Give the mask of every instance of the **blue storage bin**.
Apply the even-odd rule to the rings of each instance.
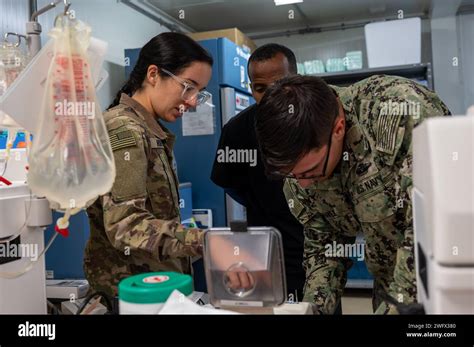
[[[348,270],[347,277],[349,279],[359,279],[360,277],[360,262],[355,258],[351,258],[351,259],[353,262],[353,264],[349,271]]]

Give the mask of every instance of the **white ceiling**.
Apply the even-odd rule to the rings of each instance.
[[[236,27],[248,34],[277,30],[286,30],[311,26],[322,26],[334,23],[347,23],[361,21],[367,21],[379,19],[395,19],[399,10],[403,10],[404,17],[426,15],[430,13],[432,0],[305,0],[296,7],[293,5],[275,6],[273,0],[144,0],[150,7],[164,12],[197,31],[204,31]],[[289,10],[294,10],[294,19],[288,19]],[[179,19],[179,13],[184,14],[184,19]]]

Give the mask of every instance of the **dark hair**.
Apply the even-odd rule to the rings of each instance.
[[[142,87],[142,84],[146,77],[149,65],[155,65],[159,68],[163,68],[174,74],[178,74],[194,62],[202,62],[207,63],[212,66],[214,60],[207,51],[195,41],[184,34],[173,32],[166,32],[153,37],[149,42],[144,45],[140,51],[138,60],[134,68],[129,77],[129,79],[117,94],[109,108],[113,107],[119,104],[121,94],[124,93],[130,96]],[[165,79],[170,77],[159,69],[159,75]]]
[[[295,75],[278,81],[266,91],[258,107],[256,114],[256,131],[267,174],[276,171],[291,170],[301,158],[312,150],[320,148],[328,143],[334,121],[338,111],[337,94],[320,77]]]
[[[274,43],[269,43],[257,48],[251,55],[248,62],[247,70],[249,71],[250,64],[253,62],[258,62],[267,60],[271,59],[280,53],[284,55],[287,59],[289,64],[289,69],[292,74],[297,74],[297,64],[295,54],[288,48],[282,45]]]

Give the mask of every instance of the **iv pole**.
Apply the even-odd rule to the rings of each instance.
[[[65,7],[64,10],[64,15],[67,15],[69,8],[71,4],[66,0],[57,0],[52,2],[40,9],[33,12],[31,16],[30,21],[26,23],[26,31],[28,52],[31,58],[39,52],[41,48],[41,36],[42,28],[40,24],[37,19],[40,15],[56,7],[59,3],[63,2]],[[36,10],[36,1],[32,1],[30,6]]]

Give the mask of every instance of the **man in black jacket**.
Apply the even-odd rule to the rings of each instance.
[[[291,213],[283,192],[283,180],[271,180],[266,177],[262,160],[259,153],[254,124],[257,105],[253,105],[231,119],[222,130],[218,151],[227,149],[254,151],[257,155],[257,161],[250,163],[229,163],[221,162],[217,154],[211,177],[214,183],[222,187],[233,199],[246,207],[248,226],[272,226],[279,230],[282,236],[284,252],[287,283],[288,299],[293,301],[302,300],[303,287],[305,280],[305,274],[302,267],[303,255],[303,230],[302,226]],[[286,47],[276,44],[268,44],[258,48],[251,56],[248,63],[248,69],[251,82],[252,94],[258,104],[263,96],[266,89],[280,79],[297,73],[296,59],[294,53]]]

